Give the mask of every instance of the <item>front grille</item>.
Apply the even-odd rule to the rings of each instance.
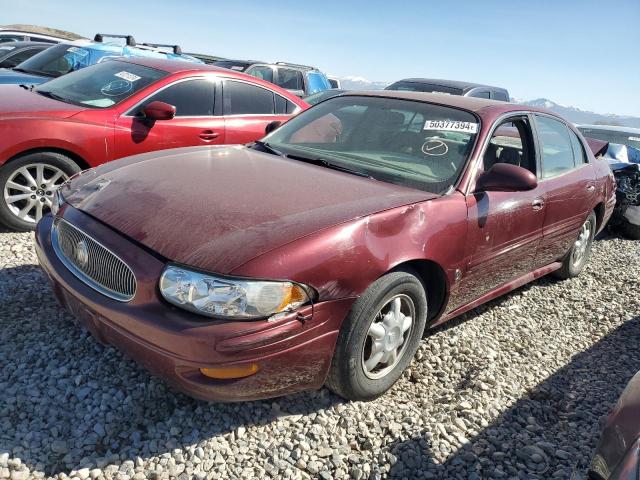
[[[116,300],[125,302],[131,300],[135,294],[136,288],[136,281],[132,270],[119,258],[112,252],[88,235],[64,220],[57,217],[52,230],[52,245],[58,257],[75,276],[96,290],[105,295]]]

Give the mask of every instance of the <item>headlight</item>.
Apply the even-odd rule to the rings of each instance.
[[[54,193],[51,206],[51,213],[55,216],[58,212],[59,210],[65,202],[65,200],[60,188],[58,188]]]
[[[276,314],[293,310],[303,305],[311,300],[309,288],[293,282],[268,281],[221,277],[193,271],[170,265],[164,271],[160,279],[160,292],[166,300],[179,307],[205,316],[244,319],[252,319],[269,317]]]

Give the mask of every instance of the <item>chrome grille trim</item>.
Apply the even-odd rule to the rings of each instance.
[[[123,302],[128,302],[135,296],[137,284],[133,271],[126,264],[123,260],[99,242],[84,232],[63,219],[55,218],[51,233],[52,246],[57,256],[67,269],[79,279],[95,290],[112,299]]]

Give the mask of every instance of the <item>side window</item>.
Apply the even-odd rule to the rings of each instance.
[[[228,115],[255,114],[274,114],[274,93],[267,89],[246,83],[228,80],[224,84],[223,95],[224,99],[223,114]]]
[[[145,101],[141,108],[151,102],[156,101],[161,101],[176,107],[176,116],[212,116],[214,109],[214,82],[203,79],[195,79],[177,83],[166,88],[157,93]]]
[[[501,91],[492,91],[491,94],[491,98],[495,100],[503,101],[508,102],[509,100],[507,94]]]
[[[542,178],[548,178],[560,175],[574,168],[574,159],[572,146],[568,128],[561,122],[548,117],[535,116],[542,159]]]
[[[16,66],[26,60],[40,51],[39,49],[26,49],[18,52],[5,59],[2,63],[2,68],[12,68]]]
[[[260,79],[273,83],[274,79],[273,78],[273,68],[266,66],[257,66],[247,69],[246,73]]]
[[[277,94],[275,94],[275,114],[291,114],[298,108],[296,104]]]
[[[506,163],[522,167],[536,174],[536,164],[532,146],[531,131],[529,123],[526,118],[519,118],[502,123],[494,132],[491,138],[484,155],[484,170],[488,171],[491,167],[497,163]]]
[[[471,95],[472,97],[489,99],[490,98],[490,94],[489,91],[478,91],[480,92],[475,92]]]
[[[585,153],[584,147],[583,147],[582,143],[574,132],[569,129],[569,134],[572,145],[574,157],[574,162],[577,167],[585,163],[588,163],[588,159]]]
[[[291,90],[303,90],[304,88],[302,73],[300,71],[284,68],[278,68],[278,81],[277,83],[280,87]]]

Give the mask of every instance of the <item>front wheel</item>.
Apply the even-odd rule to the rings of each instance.
[[[596,215],[592,211],[581,227],[578,237],[575,241],[563,260],[561,268],[553,273],[555,276],[561,279],[566,279],[574,277],[580,274],[589,258],[596,230]]]
[[[0,191],[2,195],[0,203],[0,221],[8,227],[15,230],[24,231],[33,230],[41,217],[50,211],[55,190],[70,177],[80,171],[80,167],[67,156],[54,152],[39,152],[24,155],[7,163],[0,168]]]
[[[361,297],[356,300],[341,329],[326,384],[332,391],[349,400],[371,400],[383,394],[396,382],[411,361],[417,349],[425,327],[427,312],[427,300],[423,285],[413,273],[408,271],[396,271],[385,275],[372,284]]]

